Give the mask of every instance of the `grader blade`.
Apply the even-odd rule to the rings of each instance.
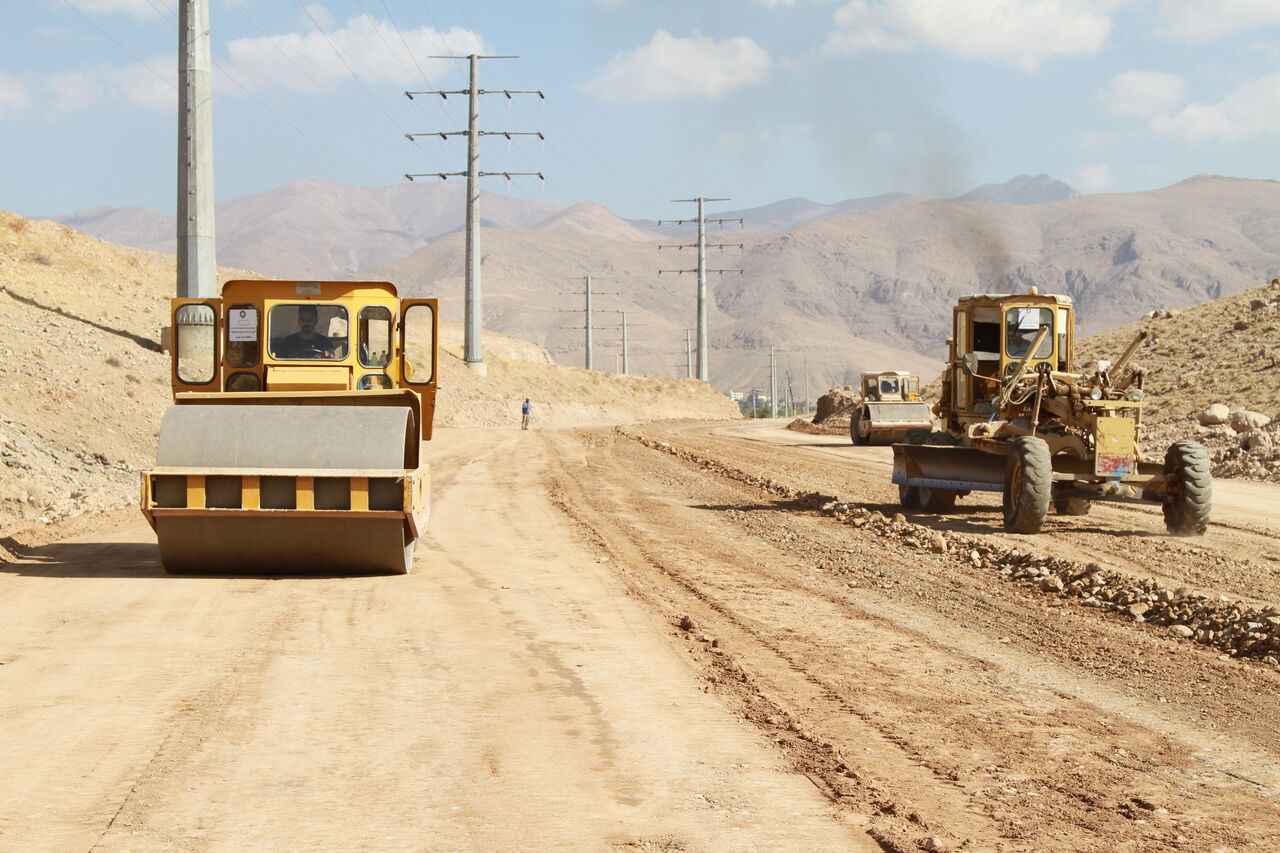
[[[899,444],[893,444],[894,462],[892,481],[895,485],[964,491],[1004,491],[1005,456],[983,452],[970,447]]]

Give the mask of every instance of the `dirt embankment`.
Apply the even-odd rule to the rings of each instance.
[[[151,463],[161,415],[170,401],[168,357],[160,351],[160,329],[167,323],[168,299],[174,292],[175,260],[172,256],[113,245],[65,227],[0,211],[0,540],[17,529],[137,502],[138,473]],[[441,425],[519,426],[520,403],[528,396],[534,405],[534,427],[602,425],[678,417],[737,418],[736,406],[705,383],[620,376],[557,366],[542,347],[490,332],[484,338],[489,373],[484,378],[466,368],[461,359],[461,327],[446,321],[441,332],[441,388],[437,412]],[[219,279],[260,277],[254,273],[223,269]]]
[[[1135,355],[1135,363],[1146,371],[1144,386],[1149,402],[1143,413],[1148,428],[1144,444],[1159,451],[1180,438],[1192,438],[1204,444],[1212,456],[1215,476],[1280,481],[1280,424],[1275,422],[1280,412],[1280,283],[1273,283],[1178,311],[1155,311],[1139,322],[1080,340],[1077,363],[1087,365],[1099,359],[1115,359],[1142,330],[1150,335]],[[1260,413],[1273,420],[1252,437],[1228,424],[1202,424],[1197,416],[1213,403]]]

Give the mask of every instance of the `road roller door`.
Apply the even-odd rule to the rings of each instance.
[[[188,391],[219,391],[220,353],[218,327],[221,305],[220,298],[171,300],[172,314],[173,344],[171,356],[171,383],[174,393]]]
[[[399,351],[401,387],[409,388],[420,394],[422,401],[422,439],[428,441],[431,437],[438,382],[438,300],[434,299],[401,300],[398,347]]]

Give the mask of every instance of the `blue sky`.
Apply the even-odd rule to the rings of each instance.
[[[325,0],[210,0],[214,55],[216,176],[219,199],[263,191],[298,178],[322,177],[370,187],[395,183],[403,173],[462,170],[463,141],[405,140],[402,133],[463,129],[467,118],[464,99],[405,99],[403,89],[462,88],[462,64],[428,59],[429,54],[483,52],[521,56],[481,63],[482,88],[542,89],[548,98],[486,96],[481,107],[482,130],[542,130],[547,141],[490,139],[483,144],[483,169],[544,172],[548,181],[487,179],[490,190],[564,205],[593,199],[628,217],[668,217],[688,212],[668,200],[698,195],[729,196],[735,209],[801,195],[824,202],[893,191],[945,196],[1024,173],[1046,172],[1087,192],[1127,192],[1163,186],[1199,172],[1258,178],[1280,178],[1280,0],[739,0]],[[28,215],[66,213],[97,204],[174,209],[177,0],[5,0],[0,52],[0,207]]]

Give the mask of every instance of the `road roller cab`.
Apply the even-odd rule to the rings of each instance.
[[[437,387],[438,303],[433,299],[401,300],[390,282],[234,281],[225,284],[220,298],[172,300],[171,377],[175,403],[164,414],[155,467],[142,478],[142,510],[157,533],[163,565],[168,572],[261,573],[406,572],[429,511],[428,470],[419,460],[420,442],[431,437]]]

